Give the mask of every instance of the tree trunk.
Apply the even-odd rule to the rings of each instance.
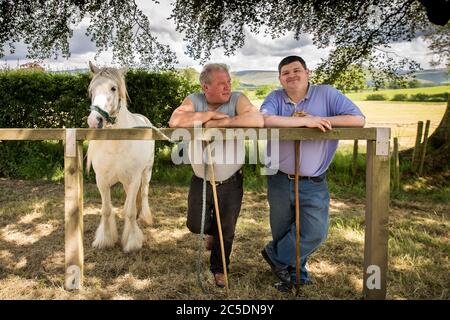
[[[426,171],[430,172],[434,172],[443,170],[450,167],[450,97],[449,95],[446,111],[438,127],[433,134],[429,137],[429,144],[428,153],[426,157],[425,163]]]

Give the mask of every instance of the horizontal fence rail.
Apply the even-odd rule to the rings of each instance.
[[[385,299],[386,291],[388,248],[389,189],[390,183],[389,150],[390,128],[338,128],[323,132],[316,128],[183,128],[174,129],[163,128],[161,132],[173,140],[236,140],[367,140],[366,165],[366,194],[363,286],[363,294],[366,299]],[[65,167],[65,287],[70,290],[81,288],[83,280],[84,260],[83,237],[83,140],[168,140],[156,130],[148,128],[118,129],[89,129],[83,128],[61,129],[32,129],[14,128],[8,129],[2,128],[0,132],[0,140],[63,140],[65,147],[64,159]]]
[[[255,138],[259,140],[265,140],[270,139],[278,132],[278,140],[377,140],[377,128],[338,128],[323,132],[318,129],[310,128],[210,128],[206,129],[184,128],[161,128],[161,132],[174,139],[179,139],[177,133],[183,132],[190,135],[195,140],[208,140],[213,136],[219,133],[223,136],[223,140],[233,140],[237,137],[226,133],[232,131],[236,132],[241,131],[246,139],[251,138]],[[149,128],[111,129],[94,129],[80,128],[76,129],[76,140],[167,140],[160,133],[153,129]],[[25,129],[14,128],[10,129],[0,129],[0,140],[65,140],[65,129]]]

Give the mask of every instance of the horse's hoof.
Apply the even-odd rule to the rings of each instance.
[[[128,234],[124,234],[124,236],[122,239],[122,243],[123,251],[126,253],[134,251],[136,251],[142,248],[143,244],[144,236],[141,230],[136,226],[136,228],[135,228],[133,233],[129,232]]]
[[[92,242],[92,247],[96,249],[102,249],[111,248],[115,246],[115,244],[114,242],[110,243],[106,243],[108,242],[94,240],[93,244]]]
[[[123,245],[123,249],[124,253],[128,253],[136,251],[139,251],[142,247],[142,243],[140,244],[128,244],[124,246]]]
[[[142,223],[147,226],[152,226],[154,222],[153,221],[153,217],[149,215],[141,215],[138,220]]]

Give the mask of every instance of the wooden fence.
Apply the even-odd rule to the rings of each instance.
[[[390,181],[389,150],[390,128],[344,128],[334,129],[324,133],[316,129],[298,128],[279,128],[264,129],[253,129],[257,134],[257,139],[264,140],[271,136],[271,131],[276,129],[280,140],[367,140],[366,167],[366,196],[363,285],[363,294],[366,299],[386,299],[386,277],[388,262],[388,225]],[[83,278],[84,255],[83,250],[83,150],[82,145],[84,140],[166,140],[161,134],[151,129],[40,129],[0,129],[0,140],[63,140],[65,145],[64,167],[65,179],[65,289],[78,289],[82,286]],[[210,140],[212,135],[218,130],[222,133],[223,139],[227,139],[224,129],[200,129],[200,136],[194,128],[188,130],[193,139]],[[175,129],[160,129],[164,134],[171,137]],[[244,132],[250,128],[243,128]]]

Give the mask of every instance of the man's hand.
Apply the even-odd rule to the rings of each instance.
[[[213,112],[212,113],[212,117],[211,115],[210,121],[213,120],[218,120],[226,118],[228,118],[230,117],[226,114],[221,112],[215,111]]]
[[[206,128],[217,127],[223,127],[230,117],[227,114],[220,112],[213,111],[215,112],[211,112],[211,116],[210,120],[209,120],[204,123],[204,127]]]
[[[204,123],[204,127],[206,128],[210,128],[215,127],[215,128],[226,127],[226,123],[227,123],[229,118],[228,116],[226,117],[215,120],[210,120]]]
[[[323,131],[324,132],[326,132],[326,130],[331,130],[332,128],[331,122],[325,118],[314,116],[308,115],[304,117],[302,117],[302,121],[304,122],[303,126],[310,128],[314,128],[316,127]]]

